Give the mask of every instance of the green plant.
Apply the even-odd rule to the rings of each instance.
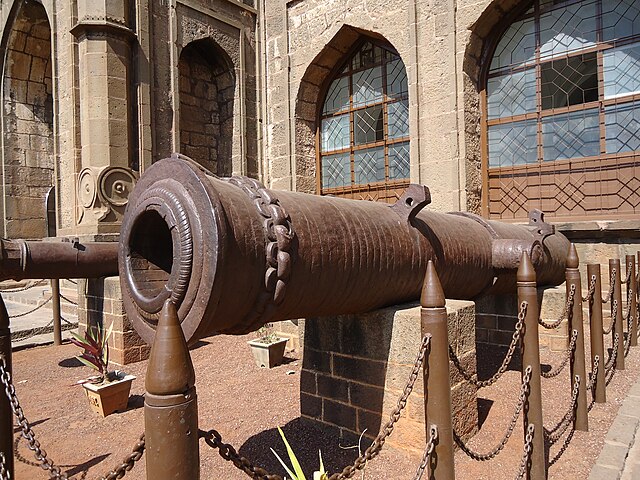
[[[89,379],[94,383],[100,383],[112,381],[118,377],[117,372],[108,370],[109,354],[108,340],[112,332],[113,323],[106,332],[102,324],[94,326],[89,326],[85,332],[83,337],[75,333],[71,332],[72,338],[70,339],[72,343],[83,349],[83,353],[75,357],[84,365],[97,371],[100,374],[95,378]]]
[[[273,323],[268,323],[257,330],[257,340],[262,343],[269,344],[277,342],[280,338],[273,330]]]
[[[306,480],[299,462],[294,452],[280,427],[278,427],[278,431],[284,443],[287,450],[287,453],[293,469],[292,471],[272,447],[271,449],[272,453],[273,453],[291,478],[291,480]],[[314,472],[313,480],[328,480],[328,476],[324,468],[321,452],[319,450],[319,461],[320,465],[318,471]]]

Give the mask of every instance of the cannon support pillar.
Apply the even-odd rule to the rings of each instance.
[[[146,459],[147,479],[170,478],[176,480],[196,480],[200,479],[199,459],[197,397],[195,387],[195,374],[186,342],[178,321],[176,306],[168,299],[162,309],[148,364],[145,383],[146,391],[144,407],[146,446]]]

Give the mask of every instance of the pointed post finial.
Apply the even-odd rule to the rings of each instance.
[[[195,385],[195,373],[186,341],[179,322],[176,305],[170,300],[166,300],[161,311],[150,355],[145,382],[146,392],[156,395],[171,395],[184,393]]]
[[[568,254],[566,262],[566,268],[578,268],[579,264],[579,258],[574,243],[571,243],[570,245]]]
[[[527,252],[523,252],[517,272],[517,282],[536,282],[536,274],[535,270],[528,253]]]
[[[445,307],[445,296],[438,276],[432,260],[429,260],[427,267],[421,295],[421,299],[420,303],[423,308],[440,308]]]

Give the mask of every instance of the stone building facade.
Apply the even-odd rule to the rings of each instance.
[[[640,155],[640,7],[636,0],[89,0],[0,0],[2,79],[1,209],[3,237],[40,238],[46,235],[45,195],[54,192],[58,236],[116,241],[128,194],[146,167],[178,150],[218,175],[246,175],[260,179],[267,187],[391,202],[411,182],[429,185],[433,202],[428,208],[441,211],[467,211],[508,221],[525,221],[527,209],[540,208],[578,243],[580,256],[606,265],[607,258],[634,254],[640,247]],[[123,314],[117,280],[82,282],[81,321],[115,321],[114,358],[122,362],[143,358],[147,351]]]

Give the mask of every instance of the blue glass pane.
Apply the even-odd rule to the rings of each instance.
[[[380,147],[357,151],[354,154],[354,162],[355,184],[364,184],[383,181],[385,180],[385,170],[384,147]]]
[[[537,125],[535,120],[527,120],[529,121],[514,122],[500,125],[490,126],[488,133],[489,167],[508,167],[530,163],[535,163],[537,160]]]
[[[534,60],[535,56],[535,25],[532,19],[513,22],[500,40],[492,59],[490,70],[492,71],[506,67],[519,65]]]
[[[330,86],[327,94],[323,109],[323,113],[324,115],[338,112],[349,107],[349,77],[342,77],[333,81]]]
[[[389,179],[392,180],[409,178],[410,172],[409,142],[404,142],[399,144],[395,144],[389,147]]]
[[[409,119],[408,102],[405,100],[388,104],[388,137],[392,139],[403,137],[409,135]]]
[[[624,95],[640,93],[640,43],[636,43],[628,46],[608,50],[603,53],[604,73],[604,92],[605,98],[611,98]]]
[[[383,100],[382,77],[382,68],[379,66],[377,67],[358,72],[353,74],[353,101],[354,107],[381,102]]]
[[[322,153],[347,148],[350,144],[349,114],[345,114],[339,116],[323,119],[321,125],[321,136],[322,142],[321,149]]]
[[[545,13],[540,16],[540,34],[541,42],[540,53],[541,57],[553,56],[593,46],[596,42],[596,1],[584,1]]]
[[[487,93],[488,115],[489,119],[517,115],[536,111],[536,82],[535,69],[529,69],[527,70],[489,79],[487,87]]]
[[[384,128],[383,109],[382,105],[376,105],[365,109],[359,110],[354,113],[354,145],[360,145],[384,140]]]
[[[602,33],[604,41],[608,41],[634,35],[640,34],[640,3],[636,0],[604,0],[602,8],[602,17],[603,29]]]
[[[387,63],[386,70],[387,68],[387,95],[393,98],[406,97],[408,94],[408,88],[407,75],[404,63],[399,59]]]
[[[640,150],[640,102],[631,102],[624,104],[616,105],[605,108],[606,143],[606,153],[619,153]]]
[[[322,188],[331,188],[347,186],[351,184],[350,157],[349,153],[343,153],[345,154],[340,154],[325,156],[322,157]]]
[[[600,133],[598,108],[581,111],[567,114],[550,116],[542,119],[542,125],[544,160],[547,161],[600,155]]]

